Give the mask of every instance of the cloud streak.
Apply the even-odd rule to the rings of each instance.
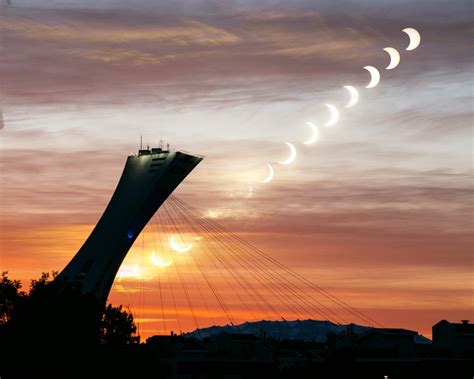
[[[299,8],[270,11],[260,8],[250,7],[235,11],[231,8],[216,9],[212,17],[177,12],[171,15],[154,8],[149,9],[149,13],[135,9],[118,9],[110,13],[91,9],[63,11],[41,9],[29,10],[13,7],[1,19],[4,36],[4,49],[7,53],[0,71],[4,84],[5,102],[69,102],[84,101],[113,103],[120,99],[120,93],[126,91],[141,99],[149,93],[159,99],[159,91],[182,95],[190,90],[197,90],[201,96],[219,91],[218,97],[233,102],[233,90],[245,89],[248,94],[258,89],[258,78],[268,86],[267,93],[274,92],[275,79],[282,88],[289,80],[296,82],[300,93],[310,91],[304,84],[312,76],[320,87],[330,77],[346,72],[347,78],[364,76],[360,68],[370,62],[384,67],[387,58],[381,49],[388,43],[402,50],[406,42],[398,19],[388,19],[368,13],[363,16],[350,11],[334,15],[332,11]],[[463,36],[468,35],[471,27],[466,23],[442,23],[438,21],[425,21],[419,25],[428,46],[434,35],[447,39],[436,48],[443,50],[431,53],[434,49],[417,52],[416,61],[428,61],[428,69],[438,66],[446,59],[456,56],[456,65],[467,65],[471,60],[463,43],[468,43]],[[415,75],[427,70],[426,64],[411,69]],[[402,65],[409,58],[412,67],[416,67],[411,56],[403,54]],[[457,40],[455,46],[449,42],[453,39]],[[157,90],[150,90],[152,82]],[[243,76],[249,79],[242,83]],[[462,12],[456,16],[462,19]]]

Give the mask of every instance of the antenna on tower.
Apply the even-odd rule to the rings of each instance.
[[[163,140],[160,140],[160,149],[164,148],[163,147]]]
[[[140,135],[140,150],[144,149],[143,148],[142,139],[142,135]]]

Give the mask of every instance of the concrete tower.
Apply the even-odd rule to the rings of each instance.
[[[139,150],[138,155],[129,156],[117,187],[105,211],[94,229],[79,251],[60,274],[58,279],[77,283],[84,294],[93,294],[104,305],[117,272],[123,260],[136,239],[144,227],[161,205],[173,191],[196,166],[204,157],[195,156],[179,151],[173,152],[156,148]]]

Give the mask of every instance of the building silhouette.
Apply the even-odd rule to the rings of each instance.
[[[353,324],[351,324],[348,330],[329,339],[329,346],[330,352],[338,352],[344,350],[349,350],[359,357],[382,357],[386,358],[415,357],[415,352],[416,338],[419,334],[415,331],[398,328],[370,328],[360,333],[353,332]]]
[[[432,326],[433,350],[452,357],[463,358],[474,358],[474,324],[469,323],[469,320],[462,320],[461,323],[452,323],[446,320],[442,320]]]

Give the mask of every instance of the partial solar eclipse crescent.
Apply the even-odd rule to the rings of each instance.
[[[252,198],[253,194],[253,187],[250,185],[248,185],[248,192],[246,197],[248,198]]]
[[[316,142],[319,136],[319,132],[317,126],[310,122],[306,122],[307,125],[311,128],[312,132],[312,133],[311,137],[307,140],[303,142],[303,143],[307,145],[312,144]]]
[[[339,119],[339,112],[337,108],[333,105],[329,104],[325,104],[326,107],[330,110],[331,116],[329,120],[324,126],[331,127],[337,123]]]
[[[191,249],[193,245],[192,243],[184,244],[181,245],[176,242],[175,239],[174,234],[170,239],[170,247],[175,251],[179,253],[183,253],[187,252]]]
[[[210,218],[218,218],[217,214],[214,212],[209,208],[208,210],[208,214]]]
[[[151,261],[153,264],[154,265],[158,267],[170,267],[173,262],[170,260],[165,260],[160,258],[156,256],[156,254],[155,250],[153,250],[151,256]]]
[[[263,180],[260,182],[264,183],[268,183],[273,179],[274,171],[272,166],[268,163],[267,164],[267,165],[269,169],[269,173],[267,177]]]
[[[371,77],[371,79],[369,83],[365,88],[373,88],[379,83],[380,79],[380,74],[377,68],[376,68],[372,66],[365,66],[364,69],[365,69],[370,73]]]
[[[344,88],[348,90],[350,94],[351,97],[350,100],[345,107],[348,108],[350,108],[354,106],[358,103],[359,99],[359,94],[356,88],[352,86],[344,86]]]
[[[285,160],[281,161],[279,161],[280,164],[287,165],[291,164],[295,159],[296,157],[296,148],[291,143],[287,142],[286,143],[290,149],[290,153],[289,157]]]
[[[390,62],[386,69],[389,70],[396,68],[399,65],[400,61],[400,55],[398,51],[394,48],[390,47],[387,47],[382,50],[386,51],[389,54],[390,58]]]
[[[402,30],[402,31],[406,33],[409,37],[410,42],[406,49],[408,51],[410,51],[416,49],[419,45],[421,41],[421,37],[419,32],[416,29],[412,28],[406,28]]]
[[[138,277],[140,276],[140,272],[137,264],[132,267],[128,265],[124,264],[122,264],[119,269],[116,276],[119,282],[120,280],[121,282],[122,278],[129,278]]]

